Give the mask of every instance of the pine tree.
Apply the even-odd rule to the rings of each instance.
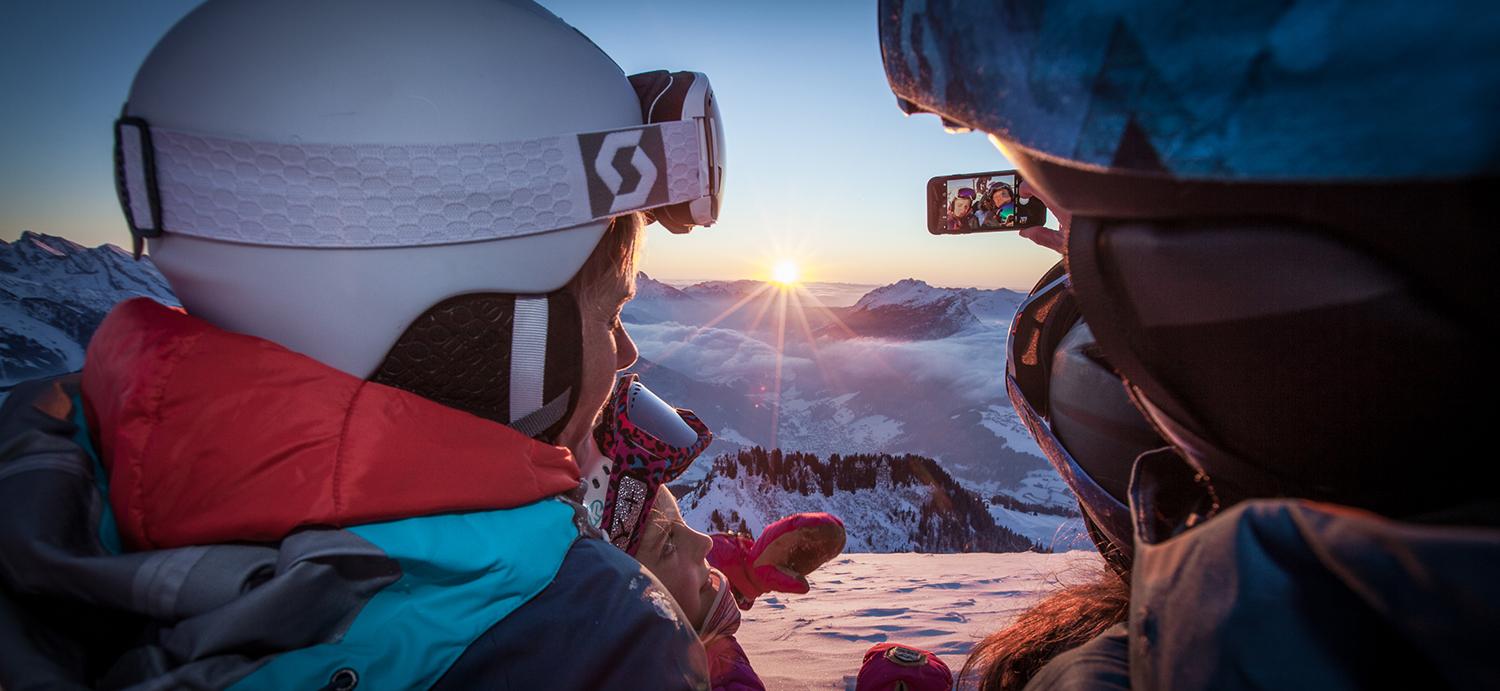
[[[715,459],[711,474],[736,480],[743,470],[745,487],[766,493],[774,488],[808,498],[815,488],[827,498],[838,492],[908,492],[915,488],[924,499],[913,509],[891,507],[888,513],[893,524],[911,526],[908,537],[915,550],[927,552],[977,551],[1046,551],[1041,546],[995,522],[989,511],[991,504],[1024,511],[1040,511],[1047,508],[1000,495],[986,500],[963,487],[933,459],[913,454],[830,454],[825,462],[815,454],[754,446]],[[711,511],[707,521],[711,530],[749,533],[748,521],[734,509]],[[706,493],[710,481],[698,486]]]

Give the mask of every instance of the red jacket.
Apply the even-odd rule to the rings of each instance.
[[[568,450],[538,443],[504,426],[388,387],[367,383],[266,341],[228,332],[146,300],[118,305],[95,335],[83,374],[19,384],[0,412],[0,608],[25,616],[0,616],[0,641],[41,641],[46,645],[0,645],[0,686],[7,688],[111,686],[316,688],[353,675],[363,686],[457,688],[700,689],[707,684],[706,661],[694,630],[654,604],[667,592],[627,556],[602,541],[579,536],[577,507],[548,498],[576,488],[578,473]],[[569,648],[569,634],[589,629],[597,647]]]
[[[503,425],[449,408],[402,390],[364,381],[265,340],[218,329],[201,320],[143,298],[117,305],[99,328],[89,345],[82,383],[87,417],[110,482],[109,496],[123,541],[134,550],[240,541],[277,541],[298,527],[316,525],[340,527],[432,514],[517,507],[577,487],[579,472],[569,450],[536,442]]]

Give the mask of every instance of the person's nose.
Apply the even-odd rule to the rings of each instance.
[[[712,547],[712,538],[706,534],[690,528],[693,535],[693,546],[695,550],[695,559],[705,559]]]
[[[637,346],[622,324],[616,330],[617,370],[623,370],[635,363],[639,355]]]

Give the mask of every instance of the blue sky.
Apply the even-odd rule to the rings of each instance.
[[[677,1],[632,3],[589,0],[543,0],[543,4],[597,42],[628,73],[660,68],[702,71],[711,76],[725,120],[730,165],[722,222],[684,237],[652,228],[642,266],[648,273],[670,279],[765,278],[777,259],[796,259],[805,279],[880,284],[911,276],[940,285],[1028,287],[1057,257],[1010,233],[936,238],[925,233],[922,184],[933,175],[1009,168],[1009,164],[982,134],[945,134],[934,116],[905,117],[896,107],[880,65],[874,0],[725,3]],[[0,2],[0,223],[0,239],[14,239],[25,229],[67,236],[85,244],[129,241],[112,189],[110,125],[126,95],[135,70],[155,42],[196,0],[103,1]]]

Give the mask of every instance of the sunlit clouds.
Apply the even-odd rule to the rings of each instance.
[[[837,390],[849,373],[842,362],[825,357],[825,349],[842,350],[844,358],[854,354],[847,342],[851,339],[863,341],[840,317],[840,310],[827,307],[803,283],[802,267],[796,260],[784,259],[767,263],[770,280],[734,286],[738,292],[724,298],[725,307],[696,327],[673,322],[631,326],[648,346],[652,362],[696,372],[717,372],[736,377],[749,376],[747,392],[756,406],[769,409],[771,429],[765,431],[772,447],[778,443],[783,395],[793,383],[799,381],[799,372]],[[884,353],[872,348],[856,356],[861,372],[876,370],[894,375],[896,370],[885,364]]]

